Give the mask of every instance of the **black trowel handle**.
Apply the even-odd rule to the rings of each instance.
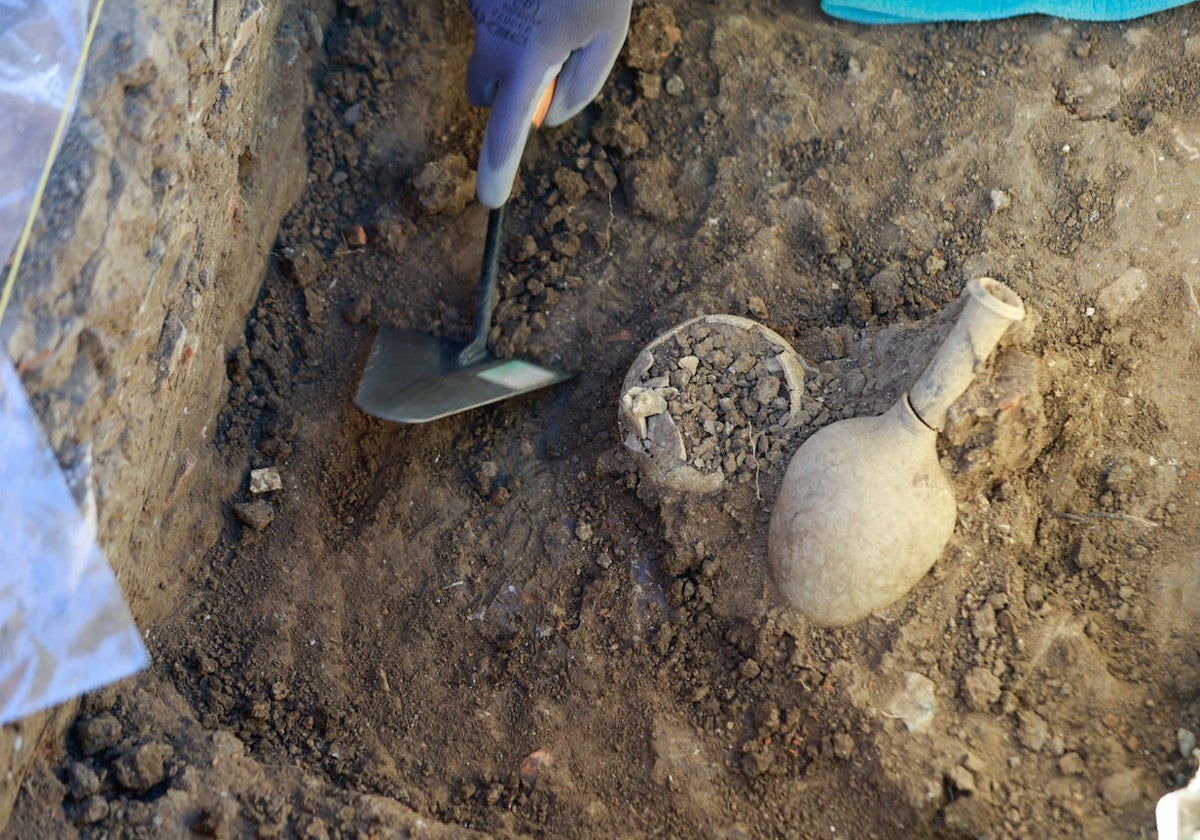
[[[460,366],[466,366],[477,362],[487,354],[487,342],[496,302],[499,261],[507,203],[491,210],[489,214],[473,330],[472,340],[460,353],[458,361]]]

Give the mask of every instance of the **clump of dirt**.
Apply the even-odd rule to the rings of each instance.
[[[109,713],[122,724],[117,743],[88,757],[78,737],[46,760],[9,829],[17,836],[141,836],[177,810],[262,834],[370,836],[369,802],[452,832],[514,836],[1149,837],[1155,799],[1189,778],[1200,719],[1196,532],[1200,531],[1196,242],[1200,241],[1198,137],[1195,6],[1127,24],[1078,24],[1033,16],[987,24],[868,28],[837,24],[810,7],[677,1],[635,4],[636,63],[622,61],[595,106],[531,144],[513,203],[491,347],[580,371],[573,383],[421,427],[396,427],[359,414],[351,400],[375,325],[388,323],[461,338],[468,329],[486,213],[473,205],[457,213],[461,167],[436,163],[478,147],[484,117],[461,94],[471,23],[461,7],[446,3],[347,4],[326,37],[328,60],[309,117],[310,190],[286,221],[257,307],[229,361],[230,401],[211,441],[233,474],[274,466],[283,482],[259,531],[234,512],[254,494],[189,500],[226,509],[227,531],[190,574],[190,595],[150,637],[156,673],[90,699],[80,726]],[[779,604],[765,569],[766,520],[788,457],[810,432],[840,418],[882,412],[913,383],[951,322],[965,281],[985,274],[1011,285],[1033,312],[951,414],[940,454],[958,492],[959,522],[946,554],[907,598],[851,628],[813,629]],[[747,313],[788,340],[819,373],[805,388],[809,417],[755,479],[705,495],[665,493],[641,476],[622,448],[615,417],[623,378],[639,348],[672,326],[705,312]],[[257,772],[218,778],[206,768],[227,746]],[[164,744],[163,774],[136,749]]]

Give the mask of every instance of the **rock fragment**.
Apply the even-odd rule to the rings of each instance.
[[[120,739],[122,735],[122,725],[116,717],[109,713],[104,713],[90,719],[79,721],[74,728],[74,734],[81,753],[85,756],[92,756],[115,745]]]
[[[74,814],[73,819],[76,825],[81,826],[91,825],[100,821],[107,817],[109,812],[109,803],[101,796],[95,795],[82,802]]]
[[[134,748],[121,755],[113,764],[113,771],[116,782],[121,787],[136,793],[145,793],[165,779],[167,774],[166,764],[175,752],[170,745],[159,742],[152,742]]]
[[[73,762],[69,767],[67,773],[67,780],[68,796],[75,801],[82,801],[95,794],[99,791],[101,782],[99,776],[88,764],[81,762]]]
[[[987,711],[991,705],[999,700],[1002,692],[1001,680],[987,668],[975,667],[970,670],[964,675],[960,688],[964,700],[972,711],[981,712]]]
[[[1045,744],[1049,734],[1047,722],[1035,712],[1028,710],[1021,710],[1018,714],[1018,726],[1017,735],[1019,743],[1027,749],[1033,752],[1039,752]]]
[[[1072,776],[1081,775],[1085,772],[1086,766],[1082,757],[1076,752],[1066,752],[1059,758],[1058,765],[1059,772],[1065,776]]]
[[[1140,774],[1137,769],[1125,769],[1112,774],[1101,781],[1100,786],[1101,797],[1106,806],[1113,808],[1123,808],[1138,802],[1143,798]]]
[[[667,5],[655,4],[642,9],[631,24],[625,49],[625,62],[631,68],[654,74],[661,69],[683,36],[676,22],[672,9]]]
[[[1114,281],[1099,292],[1097,299],[1097,307],[1102,314],[1112,320],[1118,320],[1130,309],[1145,292],[1148,286],[1148,279],[1145,271],[1139,268],[1130,268]]]
[[[241,521],[256,532],[262,532],[270,525],[274,518],[274,510],[272,504],[265,500],[256,500],[256,501],[237,503],[233,505],[234,512]]]
[[[254,469],[250,471],[249,492],[258,495],[282,489],[282,480],[278,469],[273,467]]]
[[[472,198],[475,187],[475,178],[463,154],[452,153],[438,160],[427,163],[412,180],[418,202],[428,214],[457,214],[463,211]]]

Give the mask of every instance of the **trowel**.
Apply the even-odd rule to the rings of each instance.
[[[385,326],[378,330],[354,401],[365,412],[397,423],[423,423],[533,391],[571,378],[574,374],[520,359],[499,359],[488,350],[487,342],[496,301],[499,261],[507,203],[490,211],[484,247],[480,283],[471,341],[465,343]],[[552,82],[542,97],[533,122],[539,126],[555,89]]]

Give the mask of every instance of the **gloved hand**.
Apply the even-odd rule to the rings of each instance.
[[[561,124],[584,108],[600,91],[617,58],[628,30],[632,0],[468,0],[476,31],[474,51],[469,62],[466,87],[468,98],[474,105],[491,108],[478,166],[477,195],[483,205],[495,208],[508,200],[540,97],[552,80],[558,79],[545,122],[552,126]]]

